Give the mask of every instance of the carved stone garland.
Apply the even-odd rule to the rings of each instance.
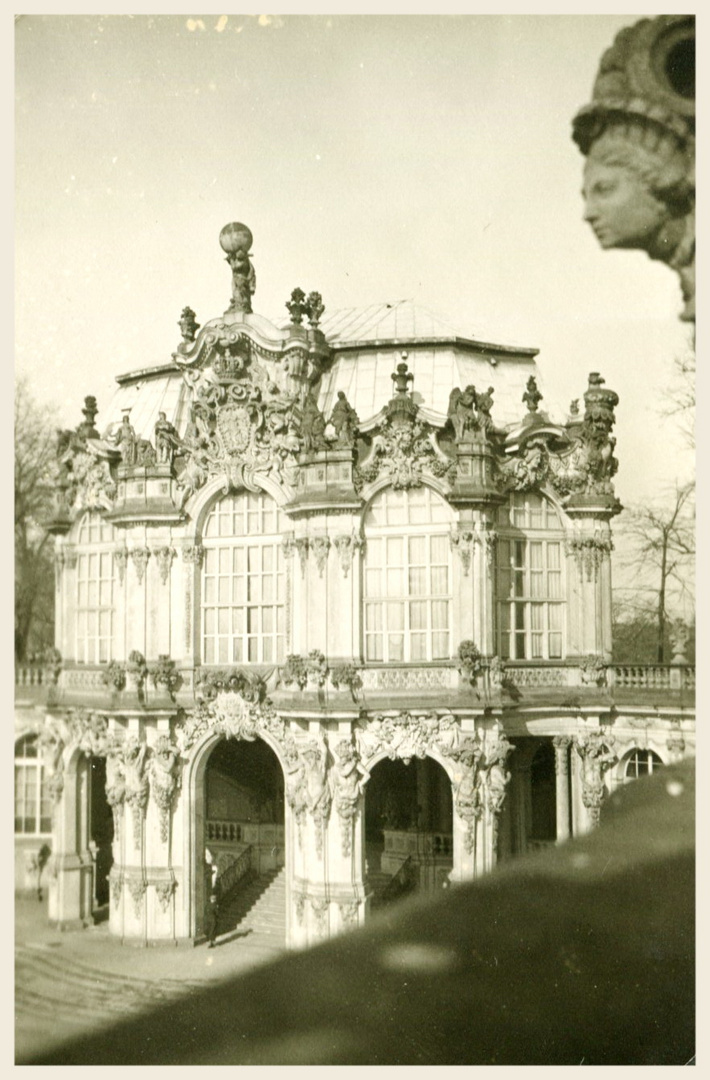
[[[333,545],[336,549],[343,574],[347,579],[356,552],[361,551],[364,547],[364,539],[358,536],[354,532],[351,534],[341,534],[333,538]]]
[[[177,554],[176,550],[168,545],[156,548],[152,552],[157,562],[160,575],[161,583],[166,584],[169,575],[172,562]]]
[[[142,584],[144,577],[147,564],[150,557],[150,550],[146,547],[141,548],[134,548],[130,550],[130,554],[135,566],[138,583]]]
[[[469,528],[458,525],[450,531],[450,542],[452,550],[457,551],[461,560],[463,571],[465,576],[469,576],[473,554],[476,546],[480,544],[480,537],[474,527]]]

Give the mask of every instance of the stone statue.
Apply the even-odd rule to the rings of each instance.
[[[477,394],[474,385],[468,385],[463,392],[460,388],[455,388],[450,392],[447,416],[453,425],[456,442],[464,441],[468,433],[477,429],[477,419],[474,411],[477,404]]]
[[[522,396],[522,400],[527,406],[529,412],[534,413],[538,411],[539,403],[543,397],[542,393],[539,391],[535,377],[531,375],[527,381],[526,390]]]
[[[119,448],[123,464],[129,466],[134,466],[137,462],[137,440],[135,431],[130,422],[128,410],[123,413],[121,424],[115,434],[114,439],[115,445]]]
[[[256,282],[255,272],[250,259],[250,250],[253,240],[250,230],[242,223],[232,223],[223,227],[219,238],[221,247],[226,252],[226,259],[232,271],[232,302],[228,310],[247,314],[252,312],[251,299],[255,290]]]
[[[351,447],[354,442],[359,420],[355,410],[348,401],[344,391],[338,391],[337,399],[331,414],[330,420],[336,435],[336,444],[340,447]]]
[[[333,777],[335,808],[341,823],[343,855],[347,857],[351,854],[352,840],[352,824],[357,812],[358,799],[370,774],[361,764],[356,749],[348,740],[342,739],[336,747],[336,761]]]
[[[173,424],[167,421],[165,412],[160,411],[155,427],[155,447],[158,464],[165,464],[172,465],[176,447],[180,444],[179,436]]]
[[[682,318],[693,321],[695,310],[695,172],[695,29],[693,16],[664,15],[652,20],[645,19],[619,33],[612,47],[602,57],[591,103],[578,112],[573,125],[573,137],[587,159],[584,172],[585,221],[588,221],[603,248],[639,249],[677,270],[685,303]]]
[[[162,842],[167,842],[169,831],[169,822],[172,803],[178,784],[178,770],[179,756],[177,747],[173,746],[167,737],[161,736],[156,743],[149,764],[152,794],[160,810],[160,833]]]
[[[326,425],[326,421],[315,400],[309,395],[306,399],[303,406],[300,419],[300,431],[303,442],[303,450],[307,453],[323,449],[325,445],[324,437]]]

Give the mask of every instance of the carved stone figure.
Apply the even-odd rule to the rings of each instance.
[[[507,767],[507,760],[513,748],[504,733],[500,732],[494,745],[487,750],[485,762],[485,772],[486,776],[485,795],[486,804],[492,819],[494,834],[497,833],[498,818],[502,808],[511,774]]]
[[[355,747],[347,740],[343,739],[336,745],[336,760],[333,772],[334,802],[341,823],[342,843],[342,852],[345,857],[350,855],[352,848],[352,824],[357,812],[358,799],[370,774],[361,764]]]
[[[455,437],[457,443],[466,439],[468,434],[477,431],[478,423],[475,411],[477,400],[477,394],[474,385],[468,385],[462,392],[460,388],[454,388],[450,394],[447,415],[454,429]]]
[[[309,453],[326,448],[325,437],[326,421],[315,400],[309,395],[304,402],[300,418],[300,431],[304,452]]]
[[[344,392],[338,390],[337,399],[331,414],[330,420],[336,435],[336,445],[340,447],[349,447],[353,445],[359,421],[358,416],[354,408],[350,405]]]
[[[294,740],[290,738],[284,746],[284,760],[286,797],[298,826],[299,836],[299,843],[301,839],[301,829],[307,808],[307,797],[306,768],[305,763],[299,754]]]
[[[685,305],[682,318],[693,321],[695,308],[694,254],[695,154],[695,29],[693,16],[663,15],[653,20],[645,19],[621,31],[610,49],[602,56],[591,102],[576,115],[572,135],[587,159],[584,178],[585,216],[603,248],[640,249],[678,271]]]
[[[123,746],[117,739],[113,739],[107,748],[106,759],[106,783],[105,788],[107,800],[113,811],[115,829],[118,830],[118,822],[122,809],[126,793],[125,774],[125,767],[123,757]]]
[[[523,402],[526,403],[529,412],[534,413],[538,411],[539,403],[543,397],[537,386],[536,378],[532,375],[527,379],[526,390],[522,397]]]
[[[180,445],[180,440],[174,425],[167,420],[165,412],[160,411],[155,427],[155,450],[158,464],[165,464],[172,465],[172,463],[176,448]]]
[[[476,739],[468,738],[461,742],[457,754],[458,763],[457,776],[454,786],[454,802],[457,813],[466,822],[467,830],[464,839],[464,846],[468,853],[473,852],[476,822],[480,818],[483,808],[480,766],[483,751]]]
[[[249,229],[241,223],[231,223],[221,230],[219,239],[221,247],[226,254],[226,259],[232,271],[232,301],[229,311],[251,313],[252,309],[251,299],[256,288],[256,275],[249,256],[253,238]]]
[[[305,762],[306,798],[307,807],[316,825],[316,847],[318,854],[322,856],[323,833],[330,811],[331,795],[327,780],[328,762],[328,748],[322,735],[318,740],[309,742],[302,751],[302,756]]]
[[[150,784],[150,790],[160,810],[161,816],[160,830],[161,840],[167,843],[169,832],[169,820],[174,796],[178,786],[178,778],[179,756],[177,747],[173,746],[167,737],[161,736],[156,743],[149,762]]]
[[[120,426],[116,432],[114,438],[115,445],[119,448],[123,465],[132,466],[137,463],[137,440],[135,431],[130,422],[129,416],[128,412],[124,412]]]
[[[604,773],[617,759],[611,748],[615,739],[601,729],[594,729],[576,736],[575,747],[581,761],[582,800],[589,813],[590,825],[595,828],[599,823],[601,807],[605,794]]]
[[[137,851],[140,847],[141,829],[149,792],[149,782],[146,773],[146,765],[147,745],[132,736],[124,745],[125,796],[125,800],[131,807],[133,811],[134,829],[134,844]]]
[[[183,310],[178,323],[183,339],[182,345],[177,347],[180,352],[186,352],[195,339],[196,333],[200,326],[200,324],[196,322],[195,313],[188,305]]]

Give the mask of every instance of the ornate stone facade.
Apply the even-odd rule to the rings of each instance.
[[[56,510],[58,638],[49,681],[54,697],[40,738],[55,812],[50,916],[60,924],[88,919],[95,877],[89,819],[90,773],[102,776],[107,820],[113,822],[109,871],[111,933],[135,940],[199,939],[204,931],[204,847],[215,847],[235,889],[244,874],[284,870],[289,945],[302,946],[363,922],[382,895],[468,880],[540,842],[555,842],[595,825],[606,792],[636,769],[692,751],[693,737],[680,632],[673,677],[679,688],[649,728],[634,726],[639,713],[621,698],[632,676],[611,664],[611,522],[617,512],[613,426],[618,396],[591,372],[581,410],[556,424],[545,411],[535,375],[534,351],[460,339],[385,337],[387,307],[356,338],[338,338],[319,293],[293,289],[284,328],[252,312],[255,285],[249,229],[237,223],[224,229],[220,240],[232,273],[232,301],[224,314],[199,324],[192,309],[183,309],[180,341],[168,365],[122,377],[104,431],[95,428],[96,401],[86,398],[85,421],[59,439]],[[443,354],[456,356],[462,385],[437,389],[433,369]],[[557,831],[534,837],[533,819],[555,820],[555,812],[534,802],[556,790]],[[538,791],[532,778],[548,768]]]

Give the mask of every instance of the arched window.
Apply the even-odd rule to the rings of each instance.
[[[202,660],[204,664],[277,663],[284,659],[285,629],[285,580],[282,545],[282,515],[274,500],[260,493],[244,492],[223,497],[213,506],[205,523],[202,544],[204,551],[202,575]]]
[[[113,552],[116,540],[114,527],[97,513],[88,511],[82,519],[79,529],[77,546],[76,660],[80,663],[107,663],[111,658],[114,628],[115,574]]]
[[[663,766],[663,762],[659,755],[653,751],[648,749],[634,749],[625,760],[623,776],[624,781],[636,779],[642,776],[651,774],[659,768]]]
[[[45,770],[39,752],[38,739],[36,735],[30,734],[21,738],[15,745],[15,832],[21,834],[50,834],[52,830],[51,803],[45,780]]]
[[[535,493],[512,493],[509,505],[498,510],[499,540],[497,546],[497,579],[499,655],[505,659],[559,659],[563,657],[564,584],[563,569],[563,531],[556,511],[548,501]]]
[[[366,540],[364,562],[364,652],[366,660],[378,662],[412,662],[448,659],[451,655],[452,580],[449,530],[452,514],[446,502],[427,486],[402,491],[387,488],[375,496],[366,514],[364,524]]]

